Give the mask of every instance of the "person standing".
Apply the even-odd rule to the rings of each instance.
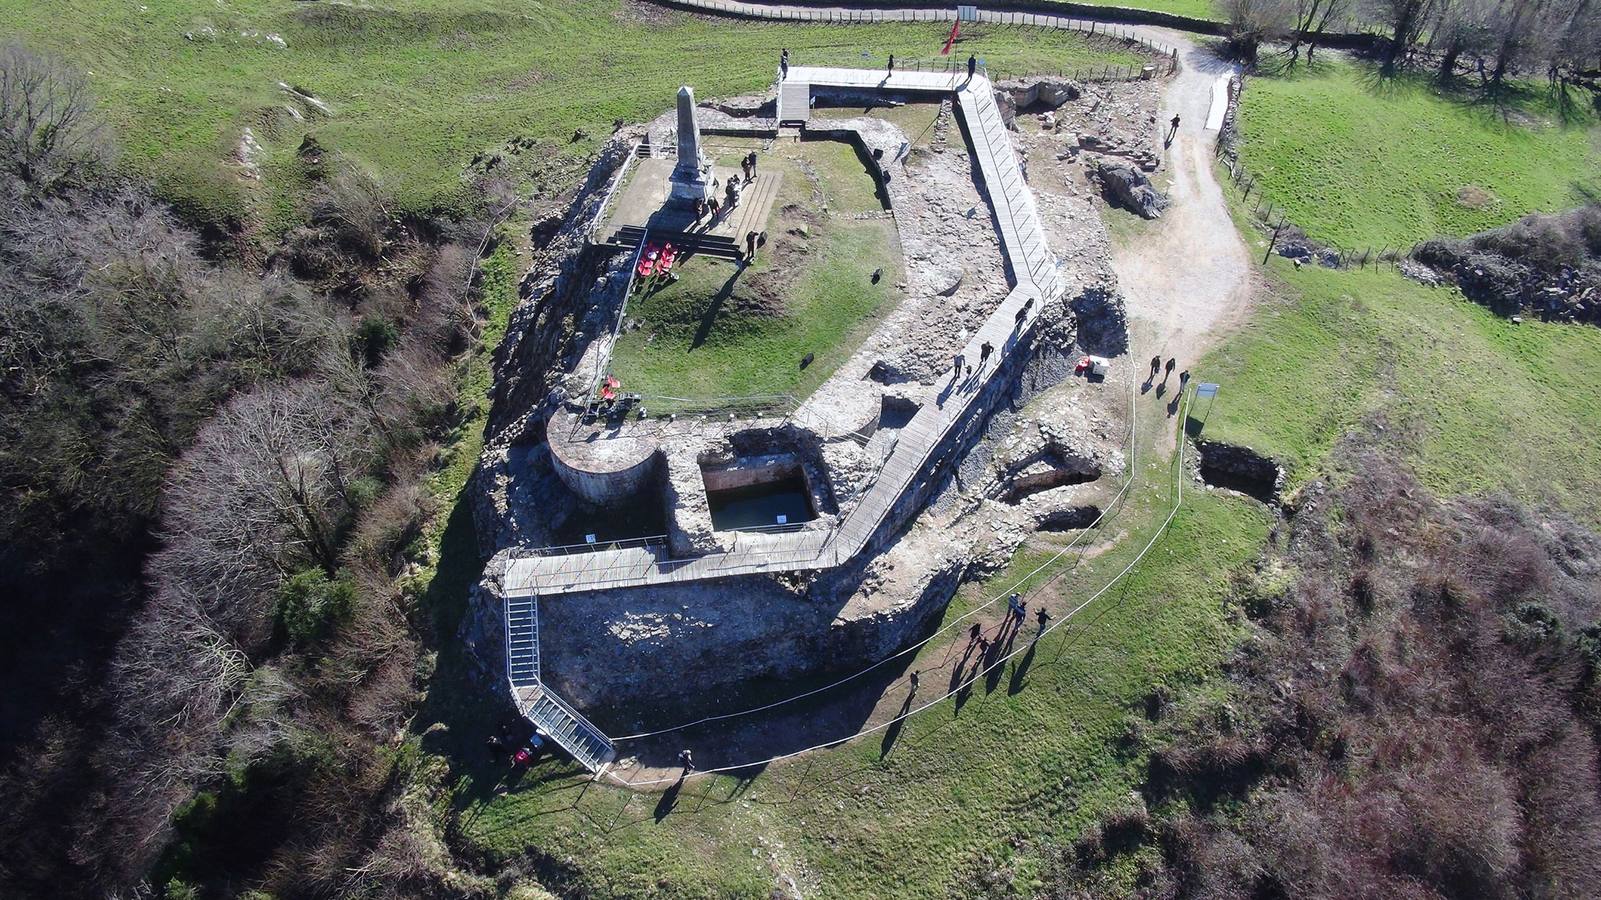
[[[967,75],[969,82],[975,77],[976,71],[976,55],[970,54],[967,63]]]
[[[890,54],[888,58],[887,71],[887,76],[893,75],[895,62],[895,58],[893,54]]]
[[[992,343],[988,341],[984,341],[980,348],[980,356],[979,371],[983,372],[994,349]]]
[[[920,678],[918,670],[913,670],[910,674],[908,680],[910,691],[913,695],[917,692]]]
[[[780,61],[780,75],[781,81],[787,79],[787,75],[789,68],[789,53],[787,49],[782,47]]]
[[[708,199],[707,203],[710,215],[710,224],[715,225],[720,213],[720,204],[715,196]]]
[[[680,778],[682,780],[695,771],[692,753],[688,748],[682,750],[678,756],[678,760],[682,767]]]
[[[746,253],[744,262],[746,266],[755,263],[757,242],[757,233],[753,230],[746,233]]]
[[[1042,604],[1037,608],[1036,617],[1038,624],[1038,631],[1036,637],[1043,634],[1051,617]]]

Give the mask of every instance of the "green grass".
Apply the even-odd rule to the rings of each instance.
[[[1333,271],[1313,266],[1297,271],[1276,257],[1271,269],[1280,297],[1267,299],[1249,328],[1197,366],[1197,378],[1221,382],[1222,390],[1204,428],[1210,437],[1247,444],[1284,459],[1296,481],[1317,473],[1319,462],[1342,435],[1368,420],[1384,423],[1389,442],[1401,448],[1426,485],[1445,496],[1501,489],[1528,500],[1548,499],[1592,521],[1596,519],[1593,499],[1601,490],[1601,394],[1594,389],[1593,375],[1601,361],[1601,328],[1526,321],[1517,326],[1466,300],[1453,289],[1429,289],[1387,271]]]
[[[532,137],[541,145],[506,164],[541,181],[562,180],[611,130],[613,120],[641,121],[668,109],[677,85],[692,80],[703,98],[760,90],[773,80],[779,47],[788,46],[796,63],[855,60],[877,66],[885,54],[935,56],[945,32],[939,25],[810,26],[740,24],[613,0],[397,0],[372,4],[286,3],[279,0],[168,0],[146,3],[93,0],[0,0],[0,29],[39,49],[61,53],[85,70],[130,168],[154,181],[161,193],[201,217],[242,219],[276,229],[296,220],[306,185],[293,151],[308,132],[345,159],[370,169],[405,210],[453,209],[465,197],[463,173],[475,153],[504,151],[510,138]],[[974,27],[960,49],[980,53],[1006,72],[1135,61],[1131,53],[1072,35],[994,27]],[[246,126],[252,127],[267,153],[260,182],[241,177],[230,159]],[[290,119],[280,81],[305,90],[331,105],[331,116],[302,109],[308,121]]]
[[[1601,136],[1593,112],[1582,111],[1587,100],[1573,94],[1579,108],[1563,115],[1544,92],[1511,97],[1503,108],[1444,95],[1423,76],[1382,80],[1371,66],[1355,63],[1321,62],[1309,71],[1304,65],[1287,75],[1254,77],[1248,80],[1241,105],[1242,161],[1270,201],[1317,240],[1355,248],[1406,246],[1437,235],[1463,235],[1509,222],[1531,212],[1557,210],[1579,204],[1581,186],[1601,187]]]
[[[982,680],[958,715],[948,701],[912,719],[883,759],[881,735],[770,767],[748,784],[724,776],[693,783],[661,822],[652,815],[660,796],[585,784],[554,764],[537,769],[504,793],[493,793],[489,768],[464,763],[455,786],[460,840],[487,867],[497,870],[534,849],[540,860],[564,860],[589,896],[768,896],[775,882],[768,861],[799,878],[808,895],[835,897],[937,897],[966,895],[991,860],[1004,861],[1024,895],[1035,889],[1043,841],[1066,841],[1104,810],[1123,804],[1140,770],[1138,755],[1116,750],[1141,699],[1158,683],[1174,687],[1212,679],[1234,636],[1222,603],[1229,575],[1247,563],[1266,534],[1268,519],[1259,506],[1204,493],[1192,493],[1171,530],[1119,588],[1081,614],[1080,624],[1045,638],[1013,694],[1010,668],[989,693]],[[1051,588],[1063,597],[1083,597],[1121,570],[1147,541],[1169,508],[1165,461],[1135,493],[1122,526],[1132,533],[1114,549],[1084,564]],[[449,722],[458,760],[477,760],[476,719]],[[966,593],[997,590],[1038,562],[1040,550],[1022,552],[1007,571]],[[942,656],[942,644],[923,650],[923,658]]]
[[[891,219],[852,220],[850,214],[881,210],[872,179],[851,146],[836,142],[810,142],[765,152],[762,167],[783,172],[782,188],[768,229],[773,238],[745,270],[711,259],[690,259],[679,268],[680,281],[655,293],[632,298],[626,315],[644,323],[618,339],[611,367],[628,392],[693,399],[791,393],[806,396],[829,376],[899,298],[900,260]],[[820,191],[833,215],[822,220],[811,214],[815,189]],[[800,214],[809,217],[810,236],[803,239],[785,232],[801,224]],[[871,282],[872,273],[881,267],[884,274],[877,284]],[[808,353],[816,355],[804,370],[799,364]],[[801,208],[792,214],[781,212],[786,203]],[[774,302],[782,303],[782,315],[771,314]],[[805,246],[805,254],[783,249]],[[785,281],[773,281],[783,269]]]
[[[1217,20],[1221,18],[1213,0],[1076,0],[1074,1],[1100,6],[1122,7],[1162,12],[1202,19]],[[1044,0],[1048,4],[1053,0]]]

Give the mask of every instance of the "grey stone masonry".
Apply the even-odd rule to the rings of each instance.
[[[704,157],[692,88],[686,85],[681,87],[677,95],[677,163],[671,176],[671,196],[675,199],[690,201],[709,198],[713,191],[710,167]]]
[[[506,578],[507,596],[560,594],[618,587],[676,583],[739,575],[833,568],[854,558],[915,505],[903,502],[908,494],[920,495],[929,478],[928,463],[946,457],[950,440],[962,440],[975,417],[982,416],[1003,392],[988,388],[1016,372],[1009,362],[1028,352],[1041,311],[1058,297],[1064,286],[1030,189],[1026,186],[1012,142],[998,111],[993,85],[983,74],[910,71],[887,74],[882,70],[791,66],[788,78],[809,85],[891,93],[921,92],[951,95],[972,139],[975,158],[1004,249],[1013,289],[971,337],[963,352],[976,365],[973,385],[941,395],[939,402],[925,404],[905,426],[871,487],[835,530],[743,536],[739,548],[687,558],[672,558],[660,547],[622,548],[568,556],[535,556],[512,560]],[[680,92],[680,122],[685,92]]]

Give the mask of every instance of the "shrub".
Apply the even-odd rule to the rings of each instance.
[[[367,367],[372,368],[377,366],[400,338],[399,330],[393,322],[381,316],[369,315],[362,319],[356,330],[354,337],[357,351]]]
[[[276,616],[279,626],[291,642],[298,646],[305,646],[325,639],[337,625],[347,619],[355,603],[355,586],[348,573],[342,572],[332,580],[320,569],[313,568],[302,571],[290,577],[280,589],[277,597]]]

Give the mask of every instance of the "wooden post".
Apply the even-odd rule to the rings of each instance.
[[[1278,238],[1283,226],[1283,222],[1281,219],[1280,225],[1276,227],[1271,239],[1265,255],[1262,264],[1266,265],[1270,259]]]

